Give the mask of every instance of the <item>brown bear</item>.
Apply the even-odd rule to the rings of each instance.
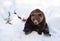
[[[28,34],[32,32],[32,31],[36,31],[37,33],[41,35],[43,31],[44,35],[51,36],[50,32],[49,34],[49,29],[47,24],[46,21],[44,14],[41,10],[37,9],[36,9],[32,11],[25,24],[24,30],[22,30],[26,33],[24,34]]]

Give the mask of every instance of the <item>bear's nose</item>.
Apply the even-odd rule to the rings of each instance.
[[[34,20],[37,22],[41,21],[40,20],[39,16],[38,18],[37,16]]]
[[[36,21],[35,19],[34,24],[36,24],[37,26],[38,22],[37,19]]]

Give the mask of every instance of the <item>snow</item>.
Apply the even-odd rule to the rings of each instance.
[[[60,0],[28,0],[30,1],[26,0],[0,0],[0,41],[60,41],[60,31],[59,33],[60,29]],[[34,31],[30,34],[29,35],[25,35],[23,31],[25,24],[25,22],[21,21],[22,20],[18,19],[17,15],[19,16],[23,18],[27,19],[29,15],[32,10],[36,9],[37,8],[41,9],[44,13],[46,18],[46,22],[48,23],[49,29],[52,36],[50,37],[43,35],[45,34],[40,35],[36,32]],[[9,10],[11,13],[11,18],[10,16],[11,19],[11,23],[13,24],[6,24],[6,20],[3,20],[7,18],[8,18],[8,14]],[[17,13],[18,14],[16,15],[12,13],[14,13],[14,9]]]

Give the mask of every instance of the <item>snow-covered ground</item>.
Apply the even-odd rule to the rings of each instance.
[[[60,29],[60,0],[0,0],[0,41],[60,41],[60,31],[59,33]],[[16,16],[18,15],[23,18],[27,18],[32,10],[35,9],[37,8],[41,9],[44,13],[46,18],[47,24],[48,22],[50,32],[52,36],[50,37],[48,37],[43,34],[41,35],[37,34],[37,32],[32,32],[31,34],[27,35],[25,35],[23,31],[25,22],[24,22],[17,18],[19,17]],[[6,24],[6,20],[3,19],[8,18],[8,14],[9,10],[11,13],[11,23],[13,24],[9,25],[11,24]],[[16,15],[13,14],[15,9],[16,13],[17,11],[17,15]]]

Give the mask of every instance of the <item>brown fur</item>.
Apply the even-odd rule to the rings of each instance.
[[[45,16],[44,15],[42,11],[38,9],[36,9],[32,11],[30,15],[31,17],[32,22],[36,25],[37,25],[42,22]]]
[[[28,34],[32,32],[33,31],[35,31],[39,33],[37,34],[42,34],[42,32],[46,35],[51,36],[49,33],[49,29],[45,19],[44,13],[40,10],[38,9],[36,9],[32,11],[25,24],[24,30],[22,30],[26,33],[24,34]]]

